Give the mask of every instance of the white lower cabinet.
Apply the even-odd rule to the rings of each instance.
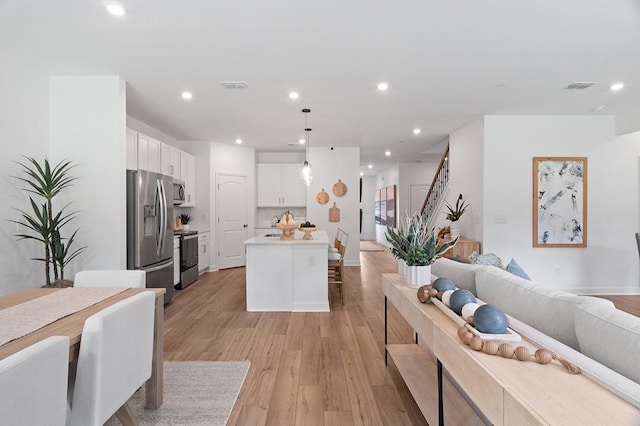
[[[174,285],[180,284],[180,239],[178,236],[174,236],[174,248],[173,252],[174,268],[174,272],[173,277]]]
[[[198,266],[199,274],[201,274],[208,271],[210,264],[210,232],[207,231],[203,232],[199,232],[198,237],[198,246],[199,250],[198,257]]]

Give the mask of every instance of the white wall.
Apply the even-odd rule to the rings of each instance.
[[[360,206],[363,212],[362,221],[362,231],[360,237],[363,240],[376,240],[375,207],[375,196],[377,177],[375,176],[367,175],[362,177],[362,201]]]
[[[219,249],[218,245],[217,228],[217,207],[216,203],[217,195],[217,188],[216,177],[218,173],[226,173],[247,176],[248,216],[248,224],[246,240],[254,235],[255,211],[255,202],[256,198],[255,193],[256,182],[255,171],[255,150],[252,148],[211,142],[209,145],[209,154],[210,158],[209,171],[210,198],[209,202],[210,210],[210,225],[213,257],[211,260],[210,270],[218,270],[218,262],[217,253]]]
[[[410,200],[411,195],[410,190],[410,185],[425,185],[428,187],[431,183],[439,165],[439,160],[437,161],[428,161],[420,162],[400,163],[398,168],[399,172],[399,181],[397,189],[397,218],[405,218],[406,213],[411,214],[410,209]]]
[[[313,168],[313,182],[307,189],[307,220],[315,223],[318,229],[327,231],[330,238],[334,237],[338,226],[350,235],[345,256],[345,265],[356,266],[360,264],[359,257],[359,241],[360,237],[359,226],[360,209],[359,194],[359,174],[360,150],[356,147],[337,147],[333,149],[321,147],[315,148],[311,147],[308,155]],[[337,197],[332,193],[332,188],[339,178],[347,187],[347,193],[342,197]],[[334,201],[340,210],[340,222],[329,222],[329,208],[333,206]],[[316,200],[316,195],[324,187],[330,198],[328,204],[320,205]]]
[[[614,138],[613,117],[604,116],[487,116],[484,120],[484,191],[483,252],[494,252],[506,262],[515,257],[535,281],[547,286],[588,293],[638,292],[638,258],[633,235],[638,226],[638,158],[640,154],[640,134]],[[532,248],[532,158],[536,156],[588,156],[588,248]],[[496,216],[503,216],[507,223],[498,223]]]
[[[484,194],[484,175],[485,165],[483,160],[485,156],[484,149],[484,119],[479,119],[453,132],[449,137],[450,145],[449,157],[451,178],[446,200],[449,204],[454,205],[460,193],[464,194],[462,198],[468,202],[469,206],[459,221],[462,237],[483,241]],[[439,214],[436,227],[446,226],[450,224],[445,214]],[[441,212],[447,211],[443,204]],[[505,162],[509,157],[501,157]],[[499,204],[496,208],[501,208],[503,204]]]
[[[0,144],[2,151],[0,158],[0,197],[3,201],[0,205],[0,268],[3,277],[0,286],[0,295],[6,295],[22,289],[41,286],[45,283],[43,262],[30,260],[34,257],[40,257],[44,255],[43,245],[26,240],[18,241],[15,236],[19,229],[15,224],[8,221],[18,219],[17,209],[31,210],[27,193],[22,191],[23,185],[11,176],[21,175],[21,168],[14,162],[23,160],[22,156],[33,157],[40,160],[49,155],[49,104],[48,77],[42,75],[37,68],[25,68],[22,62],[8,58],[7,51],[0,48],[3,52],[3,59],[0,69]],[[0,40],[0,47],[4,46],[4,42]],[[4,41],[12,43],[9,39]]]
[[[125,147],[126,129],[126,103],[125,82],[116,76],[79,77],[61,76],[50,78],[50,125],[51,159],[55,163],[68,159],[79,165],[71,171],[78,178],[70,188],[62,194],[61,200],[73,202],[68,209],[79,211],[77,217],[66,230],[68,232],[76,227],[81,228],[74,244],[88,247],[86,251],[70,264],[66,271],[66,278],[72,278],[75,271],[85,269],[126,269],[126,151]]]

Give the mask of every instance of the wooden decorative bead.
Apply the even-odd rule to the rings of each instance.
[[[548,350],[544,349],[538,349],[535,353],[535,358],[538,363],[543,364],[547,364],[551,362],[553,358],[553,353]]]
[[[483,348],[483,352],[484,352],[491,355],[496,355],[498,352],[499,348],[499,344],[494,341],[490,340],[485,342]]]
[[[421,303],[425,303],[428,302],[431,298],[428,294],[428,289],[426,288],[431,286],[422,286],[418,289],[417,293],[417,297],[418,299]]]
[[[469,331],[464,327],[460,327],[457,332],[459,338],[462,340],[463,334],[467,333]]]
[[[462,335],[461,339],[465,344],[469,345],[471,338],[475,337],[474,336],[471,332],[468,331]]]
[[[432,288],[430,288],[429,290],[428,288],[427,294],[432,298],[436,298],[438,295],[438,291],[436,289]]]
[[[523,346],[518,346],[515,350],[515,355],[518,360],[522,361],[526,361],[530,359],[531,357],[531,353],[529,349],[527,347]]]
[[[499,346],[499,353],[502,357],[507,358],[512,358],[515,350],[512,345],[504,343]]]
[[[482,350],[483,344],[483,340],[478,336],[473,336],[470,340],[469,345],[472,349],[478,351]]]

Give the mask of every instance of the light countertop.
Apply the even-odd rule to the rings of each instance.
[[[279,245],[286,244],[325,245],[329,246],[329,238],[327,232],[318,230],[312,233],[313,240],[303,240],[304,232],[295,229],[295,240],[281,240],[280,238],[281,230],[275,228],[273,234],[279,234],[275,237],[257,236],[243,242],[247,245],[254,244],[275,244]]]

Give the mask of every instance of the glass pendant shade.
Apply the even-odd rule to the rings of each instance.
[[[312,169],[311,165],[309,161],[309,134],[311,130],[307,125],[307,115],[311,110],[306,108],[301,111],[305,114],[305,120],[306,144],[306,149],[305,160],[302,167],[300,171],[300,177],[305,183],[308,188],[311,184],[313,179],[312,173]]]

